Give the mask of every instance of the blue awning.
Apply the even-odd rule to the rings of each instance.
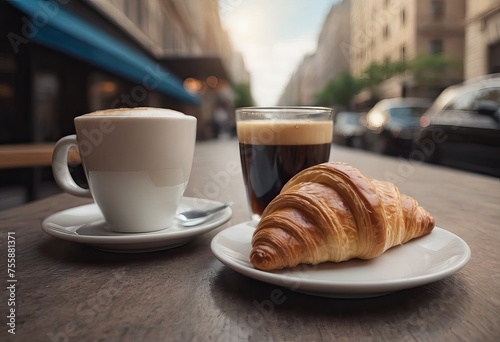
[[[16,0],[8,2],[32,18],[33,18],[33,27],[37,30],[32,35],[31,39],[39,43],[73,56],[77,57],[144,86],[149,90],[155,90],[189,104],[200,104],[199,98],[185,90],[180,80],[170,73],[156,61],[148,56],[125,45],[101,29],[65,10],[62,4],[52,0],[41,1],[27,0]]]

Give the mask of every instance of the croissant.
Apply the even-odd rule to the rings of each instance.
[[[432,216],[411,197],[400,194],[398,189],[393,183],[365,178],[358,169],[344,163],[324,163],[309,168],[295,175],[284,187],[280,193],[266,208],[253,234],[250,260],[255,268],[266,271],[291,267],[301,264],[318,264],[324,262],[340,262],[355,258],[364,259],[371,259],[380,255],[390,248],[431,232],[435,224]]]

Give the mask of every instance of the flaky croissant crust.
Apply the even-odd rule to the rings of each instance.
[[[328,261],[339,262],[354,258],[367,259],[375,258],[390,248],[431,232],[434,227],[434,218],[412,198],[401,194],[393,183],[365,178],[358,169],[344,163],[325,163],[308,168],[295,176],[284,186],[281,192],[266,208],[252,238],[252,248],[250,260],[254,267],[263,270],[271,270],[297,266],[302,263],[315,264]]]

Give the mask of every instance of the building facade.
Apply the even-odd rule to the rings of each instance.
[[[250,79],[242,59],[233,50],[227,34],[220,24],[217,0],[106,0],[97,1],[75,0],[45,0],[41,1],[0,1],[0,144],[17,144],[54,142],[66,135],[74,134],[74,117],[93,111],[110,108],[148,106],[170,108],[198,117],[198,139],[214,138],[213,129],[214,113],[219,106],[231,107],[231,86],[235,80]],[[39,168],[0,170],[0,187],[31,184],[52,181],[52,171],[48,168]],[[38,198],[35,190],[23,197]]]
[[[351,71],[354,76],[360,77],[372,62],[382,63],[388,61],[411,60],[419,55],[428,54],[441,54],[460,64],[463,63],[465,44],[464,26],[466,6],[466,0],[352,0],[351,21],[351,44],[348,49],[351,57]],[[411,80],[401,79],[390,79],[379,87],[380,97],[392,97],[401,96],[403,91],[402,82],[408,82],[411,86]],[[447,83],[456,83],[463,79],[463,68],[459,66]],[[415,94],[433,96],[439,89],[431,91],[413,89]],[[440,88],[444,87],[450,84],[443,84]]]
[[[350,48],[351,62],[351,70],[355,76],[359,76],[373,62],[382,62],[386,60],[396,61],[402,59],[411,59],[420,54],[432,54],[441,53],[452,58],[462,59],[464,52],[464,34],[465,0],[352,0],[351,23],[351,44]]]
[[[232,49],[227,32],[223,30],[219,17],[217,0],[198,1],[192,0],[113,0],[93,1],[71,0],[46,0],[48,1],[0,2],[0,30],[3,34],[0,43],[0,89],[0,104],[3,114],[0,120],[0,143],[12,143],[54,141],[73,130],[72,118],[90,111],[118,107],[152,106],[172,108],[198,117],[198,138],[203,139],[212,137],[211,127],[214,112],[219,103],[230,105],[232,101],[231,84],[236,80],[249,78],[243,62]]]
[[[465,26],[466,48],[464,68],[465,79],[470,79],[488,74],[500,73],[500,0],[467,0],[467,10]]]
[[[314,105],[316,100],[316,96],[325,86],[328,82],[336,77],[341,72],[349,69],[350,61],[348,51],[351,36],[350,27],[350,18],[351,0],[345,0],[337,5],[333,6],[325,20],[318,39],[317,49],[314,54],[309,55],[305,57],[290,79],[281,96],[278,103],[280,105]]]
[[[189,108],[189,113],[198,116],[198,138],[209,138],[213,136],[213,115],[220,105],[230,109],[232,101],[231,83],[250,82],[250,78],[240,54],[233,50],[227,32],[222,28],[219,16],[218,0],[201,1],[195,0],[110,0],[89,2],[99,11],[115,24],[125,31],[160,61],[168,69],[183,81],[187,89],[201,98],[201,104],[197,109]]]

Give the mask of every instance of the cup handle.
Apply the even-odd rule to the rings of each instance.
[[[71,147],[78,147],[76,137],[76,135],[70,135],[60,139],[55,145],[52,157],[52,169],[55,181],[62,190],[73,195],[83,197],[92,197],[91,193],[89,189],[85,189],[76,184],[71,175],[68,166],[68,153]]]

